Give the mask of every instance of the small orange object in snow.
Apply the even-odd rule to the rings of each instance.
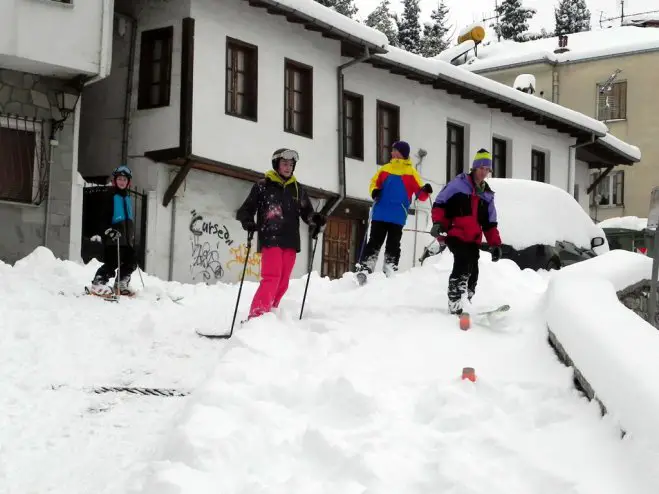
[[[464,313],[459,316],[459,321],[460,329],[464,331],[469,329],[470,327],[470,317],[468,314]]]
[[[476,380],[476,376],[474,367],[464,367],[462,373],[462,379],[468,379],[473,382],[477,381]]]

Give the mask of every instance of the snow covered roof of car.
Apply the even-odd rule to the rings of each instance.
[[[659,50],[659,29],[632,25],[582,32],[567,35],[567,51],[560,50],[556,51],[559,47],[558,37],[545,38],[526,42],[517,42],[508,40],[479,45],[477,56],[472,50],[467,56],[467,62],[459,67],[478,73],[496,70],[501,70],[517,66],[538,63],[573,63],[583,61]]]
[[[593,237],[606,237],[601,227],[595,224],[578,202],[566,191],[554,185],[531,180],[504,178],[491,178],[487,180],[495,195],[495,204],[497,211],[498,228],[501,236],[502,242],[519,250],[538,244],[552,245],[560,241],[568,241],[581,248],[590,249]],[[594,249],[598,254],[609,250],[608,242]]]

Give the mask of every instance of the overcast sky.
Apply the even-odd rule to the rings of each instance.
[[[493,15],[495,0],[445,0],[450,10],[451,24],[457,27],[457,31],[467,25]],[[552,31],[554,27],[554,20],[553,9],[559,0],[522,0],[524,6],[537,9],[537,13],[530,22],[530,30],[539,32],[542,27]],[[620,16],[620,0],[585,0],[591,12],[591,29],[600,29],[600,15],[603,11],[603,18]],[[659,10],[659,0],[624,0],[625,15],[644,11]],[[363,21],[374,8],[379,4],[382,0],[354,0],[359,10],[357,17]],[[438,5],[438,0],[421,0],[420,4],[422,12],[421,17],[422,22],[429,20],[430,12]],[[402,0],[390,0],[393,9],[397,12],[402,12]],[[614,25],[619,25],[620,20],[616,20]]]

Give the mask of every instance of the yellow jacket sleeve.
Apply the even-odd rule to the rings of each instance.
[[[413,168],[412,169],[412,174],[420,189],[424,185],[420,176],[417,170]]]

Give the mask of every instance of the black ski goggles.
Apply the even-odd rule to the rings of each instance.
[[[293,150],[288,150],[288,149],[278,153],[273,156],[273,159],[277,159],[292,160],[296,162],[299,161],[299,156],[297,152]]]

